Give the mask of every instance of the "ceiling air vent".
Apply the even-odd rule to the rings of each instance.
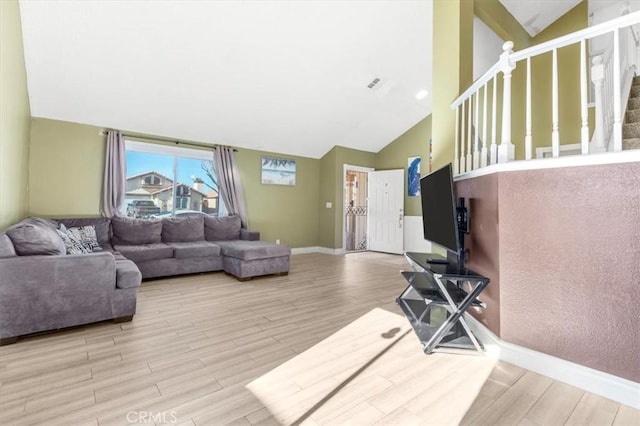
[[[380,83],[381,79],[379,78],[375,78],[366,86],[370,89],[374,89],[373,88]]]

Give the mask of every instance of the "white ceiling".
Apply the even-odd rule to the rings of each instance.
[[[31,115],[165,137],[319,158],[336,145],[376,152],[431,113],[431,96],[417,101],[415,94],[423,88],[431,92],[432,28],[432,0],[340,1],[322,0],[294,1],[134,0],[50,1],[20,0]],[[499,0],[531,34],[536,34],[576,5],[580,0]],[[482,25],[474,29],[476,72],[497,60],[499,39]],[[625,3],[640,3],[608,0],[590,0],[590,11]],[[366,86],[375,78],[382,79],[372,90]]]
[[[583,0],[499,0],[510,13],[523,27],[532,37],[538,34],[581,2]],[[601,19],[591,23],[594,24],[618,17],[623,10],[632,11],[640,10],[640,0],[588,0],[588,7],[591,18],[595,14],[599,13]]]
[[[431,92],[432,1],[42,1],[20,0],[28,84],[32,116],[83,123],[135,132],[319,158],[336,145],[376,152],[431,113],[430,96],[418,101],[414,95],[423,88]],[[366,87],[374,77],[382,79],[374,90]]]
[[[511,14],[525,29],[532,37],[538,34],[582,1],[583,0],[499,0]]]

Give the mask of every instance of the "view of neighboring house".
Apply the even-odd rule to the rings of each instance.
[[[135,200],[152,200],[154,204],[160,208],[161,212],[169,212],[173,211],[174,188],[174,181],[166,176],[155,171],[149,171],[129,177],[126,181],[126,188],[125,203],[127,204]],[[199,178],[195,178],[192,186],[182,183],[177,183],[175,186],[176,211],[185,210],[201,211],[210,214],[216,214],[218,210],[218,192],[214,190],[206,191],[205,185],[203,180]]]

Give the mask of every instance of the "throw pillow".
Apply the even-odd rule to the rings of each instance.
[[[92,226],[94,227],[98,243],[102,246],[107,246],[110,242],[110,232],[111,220],[107,218],[65,218],[63,219],[58,219],[59,224],[64,224],[67,228],[78,227]]]
[[[74,240],[80,243],[86,250],[86,252],[91,252],[101,248],[97,240],[96,231],[94,226],[81,226],[79,227],[72,227],[66,228],[66,233]],[[61,228],[65,225],[61,224]],[[67,249],[68,252],[68,246]]]
[[[90,225],[86,226],[80,226],[67,228],[62,222],[57,232],[67,249],[67,254],[75,254],[90,253],[101,249],[96,236],[96,228]]]
[[[50,220],[39,218],[28,218],[12,226],[5,231],[11,240],[18,255],[60,255],[66,253],[66,248],[61,238],[56,232],[57,224]]]
[[[111,221],[113,234],[112,245],[135,245],[161,243],[162,222],[158,219],[149,220],[147,219],[137,219],[121,217],[113,217]]]
[[[167,242],[183,242],[200,241],[204,240],[204,218],[202,214],[197,216],[189,216],[166,218],[163,219],[162,228],[162,241]]]
[[[222,217],[214,217],[212,216],[204,218],[205,234],[205,239],[208,241],[221,241],[236,240],[240,238],[241,219],[237,214],[232,216]]]
[[[77,234],[65,232],[65,228],[61,226],[61,229],[57,229],[56,231],[59,236],[62,240],[65,246],[67,254],[84,254],[92,252],[84,246],[82,242],[78,237]]]

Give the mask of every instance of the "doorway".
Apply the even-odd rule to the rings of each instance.
[[[345,168],[345,209],[344,213],[345,241],[345,252],[350,253],[364,251],[368,250],[367,231],[367,220],[368,216],[367,205],[368,181],[368,170],[360,168]]]
[[[368,210],[368,226],[367,237],[369,250],[374,251],[398,254],[402,254],[404,246],[404,169],[373,171],[368,174],[368,196],[367,200]]]

